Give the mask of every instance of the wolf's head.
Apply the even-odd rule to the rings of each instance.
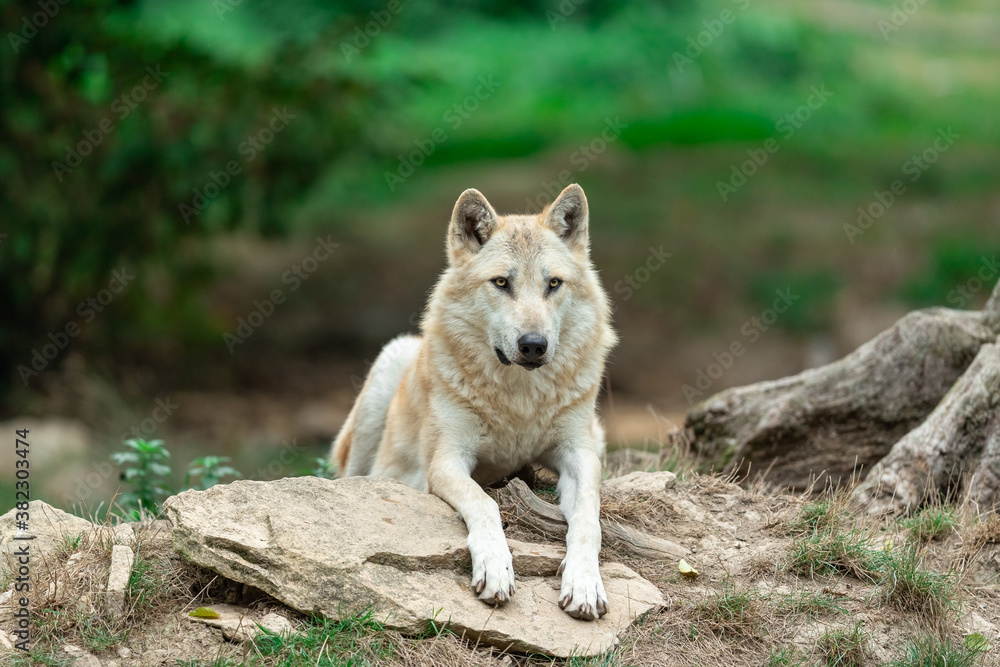
[[[479,358],[495,355],[494,363],[534,370],[564,356],[586,354],[584,339],[594,341],[593,352],[603,362],[608,340],[612,345],[607,299],[589,262],[588,204],[581,186],[574,184],[566,187],[551,205],[538,215],[499,215],[479,191],[469,188],[460,196],[454,208],[448,234],[449,269],[438,289],[450,319],[462,332],[452,343]]]

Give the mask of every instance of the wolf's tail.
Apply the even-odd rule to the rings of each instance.
[[[331,451],[330,458],[337,462],[339,474],[343,476],[347,468],[347,464],[350,453],[354,430],[355,413],[357,409],[356,404],[349,414],[333,443]]]
[[[339,465],[339,476],[344,477],[372,474],[378,450],[381,443],[390,403],[395,395],[408,367],[416,357],[420,347],[420,338],[415,336],[401,336],[388,343],[379,354],[371,368],[353,407],[332,446],[329,457]]]

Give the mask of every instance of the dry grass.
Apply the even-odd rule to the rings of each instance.
[[[972,564],[987,545],[1000,543],[1000,515],[991,512],[983,521],[976,520],[972,525],[965,528],[962,532],[962,542],[957,559],[963,570],[968,568]]]
[[[906,541],[913,525],[864,517],[837,492],[817,497],[757,496],[735,487],[725,478],[691,472],[664,500],[636,497],[607,500],[604,514],[665,536],[695,551],[687,558],[703,572],[696,581],[681,578],[675,561],[656,561],[604,551],[603,556],[632,567],[663,590],[668,606],[649,615],[626,633],[614,651],[594,658],[562,660],[502,653],[442,631],[409,638],[355,618],[338,623],[298,617],[301,637],[239,645],[223,642],[218,632],[188,622],[182,615],[191,608],[221,601],[249,604],[241,586],[179,561],[167,542],[152,535],[140,536],[137,565],[129,591],[127,616],[117,622],[102,614],[95,593],[107,578],[110,544],[99,536],[63,550],[52,558],[51,567],[38,568],[36,590],[51,590],[37,610],[35,638],[39,661],[59,664],[58,646],[71,642],[111,659],[118,645],[166,649],[185,667],[231,666],[288,667],[349,664],[394,667],[417,665],[452,667],[642,667],[800,665],[892,664],[896,666],[1000,664],[1000,646],[962,647],[959,609],[975,611],[996,624],[1000,618],[1000,601],[992,584],[977,587],[968,581],[996,582],[1000,573],[991,557],[976,558],[989,544],[1000,543],[1000,519],[995,514],[978,521],[962,506],[950,508],[959,523],[947,530],[927,532],[923,513],[918,541]],[[965,554],[962,578],[947,570],[958,554]],[[178,630],[173,637],[163,630],[171,621]],[[914,633],[938,639],[913,640]],[[69,563],[70,553],[83,554]]]
[[[959,605],[954,573],[949,572],[941,573],[925,568],[915,546],[908,546],[885,560],[876,593],[876,599],[892,606],[901,611],[913,612],[930,619],[937,620],[958,609]]]
[[[722,589],[706,600],[696,605],[693,610],[693,619],[697,629],[711,632],[720,638],[760,641],[763,633],[763,621],[759,609],[761,603],[756,590],[737,587],[730,578],[723,580]]]
[[[830,667],[850,667],[864,665],[869,657],[869,638],[862,628],[862,621],[857,621],[854,625],[829,629],[822,635],[817,643],[817,647],[824,660],[824,664]]]
[[[960,523],[954,508],[947,505],[925,507],[917,513],[901,522],[902,527],[908,532],[911,539],[917,542],[927,542],[942,538],[955,530]]]

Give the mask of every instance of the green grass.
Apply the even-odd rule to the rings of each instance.
[[[58,657],[54,649],[50,649],[46,651],[38,650],[33,650],[26,654],[22,652],[17,652],[10,657],[12,667],[36,667],[39,665],[44,665],[50,667],[62,667],[70,664],[76,659],[71,657],[63,658]]]
[[[157,567],[157,562],[142,555],[141,547],[136,551],[136,557],[126,590],[128,599],[134,612],[141,613],[151,608],[159,595],[166,589],[163,570]]]
[[[794,647],[786,647],[779,649],[772,649],[765,667],[797,667],[804,664],[804,659],[799,655]]]
[[[758,639],[762,633],[762,623],[756,608],[758,598],[755,592],[747,590],[738,590],[731,580],[725,579],[722,590],[709,599],[697,605],[695,609],[697,624],[723,638],[749,638]]]
[[[847,613],[847,609],[840,604],[849,598],[837,597],[818,591],[809,591],[801,590],[782,597],[778,602],[779,611],[796,615],[805,615],[810,618],[820,614],[840,614]]]
[[[613,649],[599,656],[585,657],[572,657],[567,660],[566,667],[622,667],[621,649]]]
[[[391,656],[393,649],[391,641],[374,635],[383,630],[382,624],[373,619],[369,612],[358,616],[339,621],[328,619],[315,619],[304,627],[300,628],[301,632],[287,636],[265,632],[254,641],[256,651],[265,658],[264,664],[276,667],[360,667]]]
[[[927,637],[914,640],[906,646],[903,657],[889,663],[889,667],[972,667],[981,663],[980,658],[988,647],[986,640],[980,635],[970,635],[963,644],[954,643],[949,639],[942,640],[935,637]]]
[[[789,570],[800,575],[807,576],[837,574],[846,574],[868,582],[877,580],[881,564],[886,559],[886,554],[879,550],[871,549],[872,537],[856,529],[841,533],[830,531],[817,533],[800,539],[793,543],[788,565]]]
[[[835,515],[830,512],[831,506],[831,501],[827,499],[809,502],[802,506],[797,517],[790,522],[791,529],[795,532],[806,532],[811,533],[823,529],[830,528]]]
[[[864,664],[867,654],[867,645],[868,637],[862,629],[862,622],[860,621],[850,627],[828,629],[818,641],[817,646],[824,659],[824,664],[830,667],[850,667]]]
[[[958,524],[958,520],[952,507],[948,506],[923,508],[920,512],[909,518],[900,522],[902,526],[908,533],[912,541],[925,542],[937,539],[954,530]]]
[[[940,573],[923,567],[915,546],[909,546],[885,561],[876,592],[878,600],[902,611],[921,612],[933,617],[941,617],[957,608],[955,577],[950,573]]]
[[[101,653],[107,649],[120,645],[129,638],[129,628],[121,628],[112,626],[98,616],[84,616],[79,619],[79,627],[80,635],[87,649],[95,653]]]

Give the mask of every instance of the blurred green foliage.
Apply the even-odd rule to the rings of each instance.
[[[834,21],[811,3],[773,7],[738,1],[655,2],[644,0],[430,2],[222,0],[139,1],[70,0],[32,31],[40,3],[1,0],[0,31],[9,41],[0,51],[0,235],[0,366],[5,372],[0,392],[19,380],[15,367],[25,364],[71,321],[81,325],[80,340],[123,356],[152,345],[185,346],[216,339],[224,326],[205,311],[199,295],[216,278],[203,239],[235,229],[268,236],[345,224],[344,209],[395,197],[384,177],[437,128],[449,137],[425,158],[426,167],[537,154],[597,137],[609,118],[622,120],[621,144],[634,152],[735,144],[752,148],[776,134],[774,123],[804,105],[811,86],[826,86],[834,93],[830,102],[782,146],[831,180],[866,160],[883,165],[885,146],[924,146],[942,124],[960,128],[966,144],[997,146],[1000,133],[994,113],[1000,93],[992,82],[998,55],[989,26],[977,31],[946,12],[955,5],[971,16],[989,11],[985,0],[955,0],[945,11],[925,5],[911,24],[884,39],[876,23],[892,12],[891,3],[870,1],[840,8]],[[820,267],[813,272],[759,277],[747,290],[754,295],[794,282],[810,305],[783,324],[802,332],[824,327],[837,282]],[[944,248],[929,284],[916,284],[904,294],[919,302],[947,297],[947,282],[962,278],[971,258],[953,259]],[[91,325],[80,314],[81,303],[96,296],[123,266],[137,277]],[[624,234],[642,235],[655,218],[623,198],[616,223]],[[504,101],[478,105],[473,123],[463,113],[484,77],[494,77]],[[936,172],[918,183],[924,191],[991,186],[987,178],[956,184]],[[288,122],[264,142],[276,112]],[[720,28],[716,20],[726,10],[736,18]],[[653,191],[666,175],[654,175],[645,182]],[[899,167],[891,160],[885,174],[894,178]],[[640,299],[660,298],[652,287]],[[714,182],[698,187],[714,194]]]

